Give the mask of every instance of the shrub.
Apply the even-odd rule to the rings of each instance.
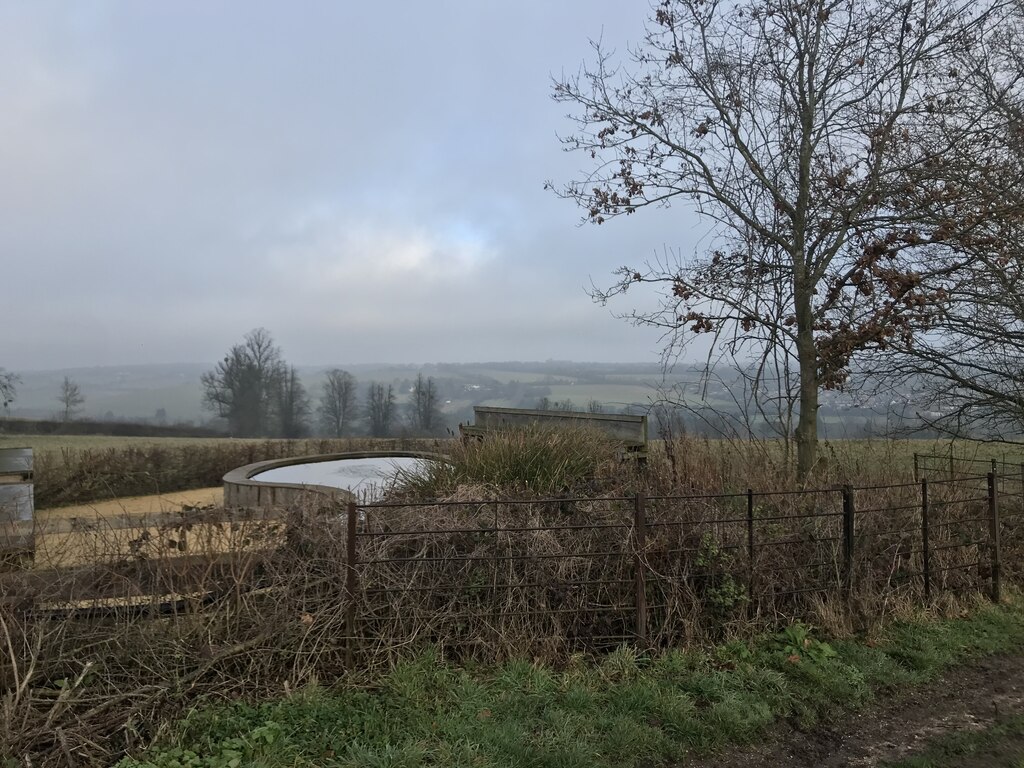
[[[454,444],[446,462],[432,462],[420,470],[403,473],[399,479],[399,494],[406,497],[443,498],[455,494],[460,486],[488,486],[505,494],[517,494],[538,497],[592,493],[598,488],[601,471],[613,467],[621,446],[599,431],[588,429],[553,429],[533,426],[528,428],[493,432],[480,439]],[[613,473],[606,472],[606,480]]]

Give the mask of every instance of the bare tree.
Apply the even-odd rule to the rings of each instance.
[[[370,382],[367,398],[367,416],[370,435],[377,437],[385,437],[389,435],[394,417],[395,397],[392,385],[386,385],[376,382]]]
[[[265,436],[271,433],[274,397],[287,370],[280,352],[267,329],[259,328],[247,334],[242,344],[234,346],[214,370],[204,373],[201,379],[204,390],[204,404],[227,421],[232,434],[241,437]]]
[[[4,409],[5,413],[9,412],[10,405],[15,399],[17,395],[17,384],[20,383],[20,378],[14,373],[6,371],[0,367],[0,405]]]
[[[327,372],[327,378],[323,385],[318,410],[322,426],[332,437],[342,437],[349,432],[356,413],[356,379],[349,373],[340,369],[333,369]]]
[[[412,389],[412,395],[409,405],[409,413],[414,429],[427,434],[431,434],[439,428],[441,420],[437,390],[434,380],[430,377],[424,378],[422,374],[418,374]]]
[[[85,401],[85,397],[81,392],[80,386],[71,377],[65,376],[62,382],[57,399],[62,406],[61,417],[64,422],[71,421],[77,414]]]
[[[973,49],[985,45],[1007,15],[1000,0],[912,0],[895,4],[878,0],[660,0],[643,43],[632,53],[632,72],[617,68],[599,43],[594,66],[555,85],[555,99],[574,106],[577,132],[563,141],[593,159],[594,171],[560,189],[598,223],[648,207],[687,201],[712,225],[714,234],[707,252],[690,258],[671,251],[639,267],[622,267],[617,285],[593,293],[600,302],[640,285],[653,285],[663,299],[659,310],[628,313],[631,321],[664,329],[666,359],[673,359],[696,334],[711,334],[715,341],[706,372],[724,358],[749,374],[748,391],[778,424],[796,411],[797,476],[806,479],[817,459],[819,390],[846,386],[853,356],[934,327],[937,303],[935,262],[954,270],[965,262],[947,258],[1000,213],[992,191],[976,185],[956,188],[957,218],[944,215],[953,206],[945,157],[967,156],[985,131],[984,106],[965,97],[964,63]]]
[[[872,366],[885,371],[914,426],[922,425],[950,435],[999,440],[1020,439],[1024,432],[1024,295],[1024,84],[1024,4],[1011,4],[1012,15],[984,47],[975,48],[964,62],[964,99],[970,98],[969,114],[984,116],[974,133],[974,143],[957,145],[961,151],[943,156],[949,191],[936,204],[947,218],[970,217],[978,220],[973,237],[959,246],[967,257],[965,265],[950,265],[933,289],[944,296],[934,332],[908,340],[896,338],[892,355]],[[980,215],[962,196],[960,189],[985,188],[998,202],[998,217]]]
[[[282,375],[278,377],[275,395],[275,410],[277,418],[278,432],[281,437],[291,439],[307,436],[309,430],[308,419],[311,409],[309,398],[296,368],[292,366],[285,369]]]

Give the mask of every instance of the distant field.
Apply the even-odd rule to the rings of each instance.
[[[656,394],[655,388],[647,385],[627,384],[577,384],[575,385],[552,385],[550,399],[560,401],[571,399],[579,408],[584,408],[591,399],[609,405],[618,406],[634,403],[648,403]]]
[[[546,373],[524,371],[506,370],[495,368],[472,369],[472,375],[491,378],[502,383],[517,381],[524,383],[538,383],[550,380],[559,381],[566,381],[573,380],[571,376],[554,375]]]
[[[54,451],[64,448],[80,450],[95,450],[111,448],[138,447],[150,447],[155,446],[171,448],[197,444],[208,446],[219,444],[240,444],[248,442],[265,442],[261,440],[243,440],[232,438],[168,437],[126,437],[95,435],[0,435],[0,448],[29,447],[37,451]]]

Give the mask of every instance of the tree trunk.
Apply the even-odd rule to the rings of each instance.
[[[817,356],[813,333],[813,317],[811,305],[811,291],[799,280],[795,295],[795,304],[797,327],[797,353],[799,368],[799,415],[795,435],[797,447],[797,478],[801,484],[805,483],[817,459],[818,384],[817,379]]]

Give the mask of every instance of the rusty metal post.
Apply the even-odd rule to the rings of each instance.
[[[919,465],[919,455],[916,451],[913,455],[913,474],[915,482],[918,482],[920,478]]]
[[[923,569],[924,591],[925,599],[929,600],[931,596],[930,549],[929,528],[929,508],[928,485],[927,478],[921,480],[921,500],[922,522],[922,549]]]
[[[357,507],[355,502],[349,502],[347,508],[346,567],[346,616],[345,620],[346,636],[346,645],[345,656],[347,669],[354,670],[354,648],[356,640],[355,622],[356,618],[356,596],[358,584],[356,544],[357,522]]]
[[[638,644],[642,646],[647,646],[647,612],[645,566],[644,552],[646,544],[646,520],[645,497],[642,491],[636,494],[634,510],[634,539],[635,551],[634,556],[636,620],[635,632]]]
[[[1000,528],[998,506],[997,476],[994,472],[988,474],[988,500],[989,522],[989,544],[991,568],[991,597],[993,601],[998,603],[1001,598],[1000,537]]]
[[[754,494],[753,490],[748,488],[747,493],[747,543],[748,565],[748,605],[752,604],[753,598],[754,570],[755,545],[754,530]]]
[[[849,599],[852,592],[854,577],[854,562],[855,512],[854,491],[852,486],[848,484],[842,487],[843,518],[843,589],[845,598]]]

